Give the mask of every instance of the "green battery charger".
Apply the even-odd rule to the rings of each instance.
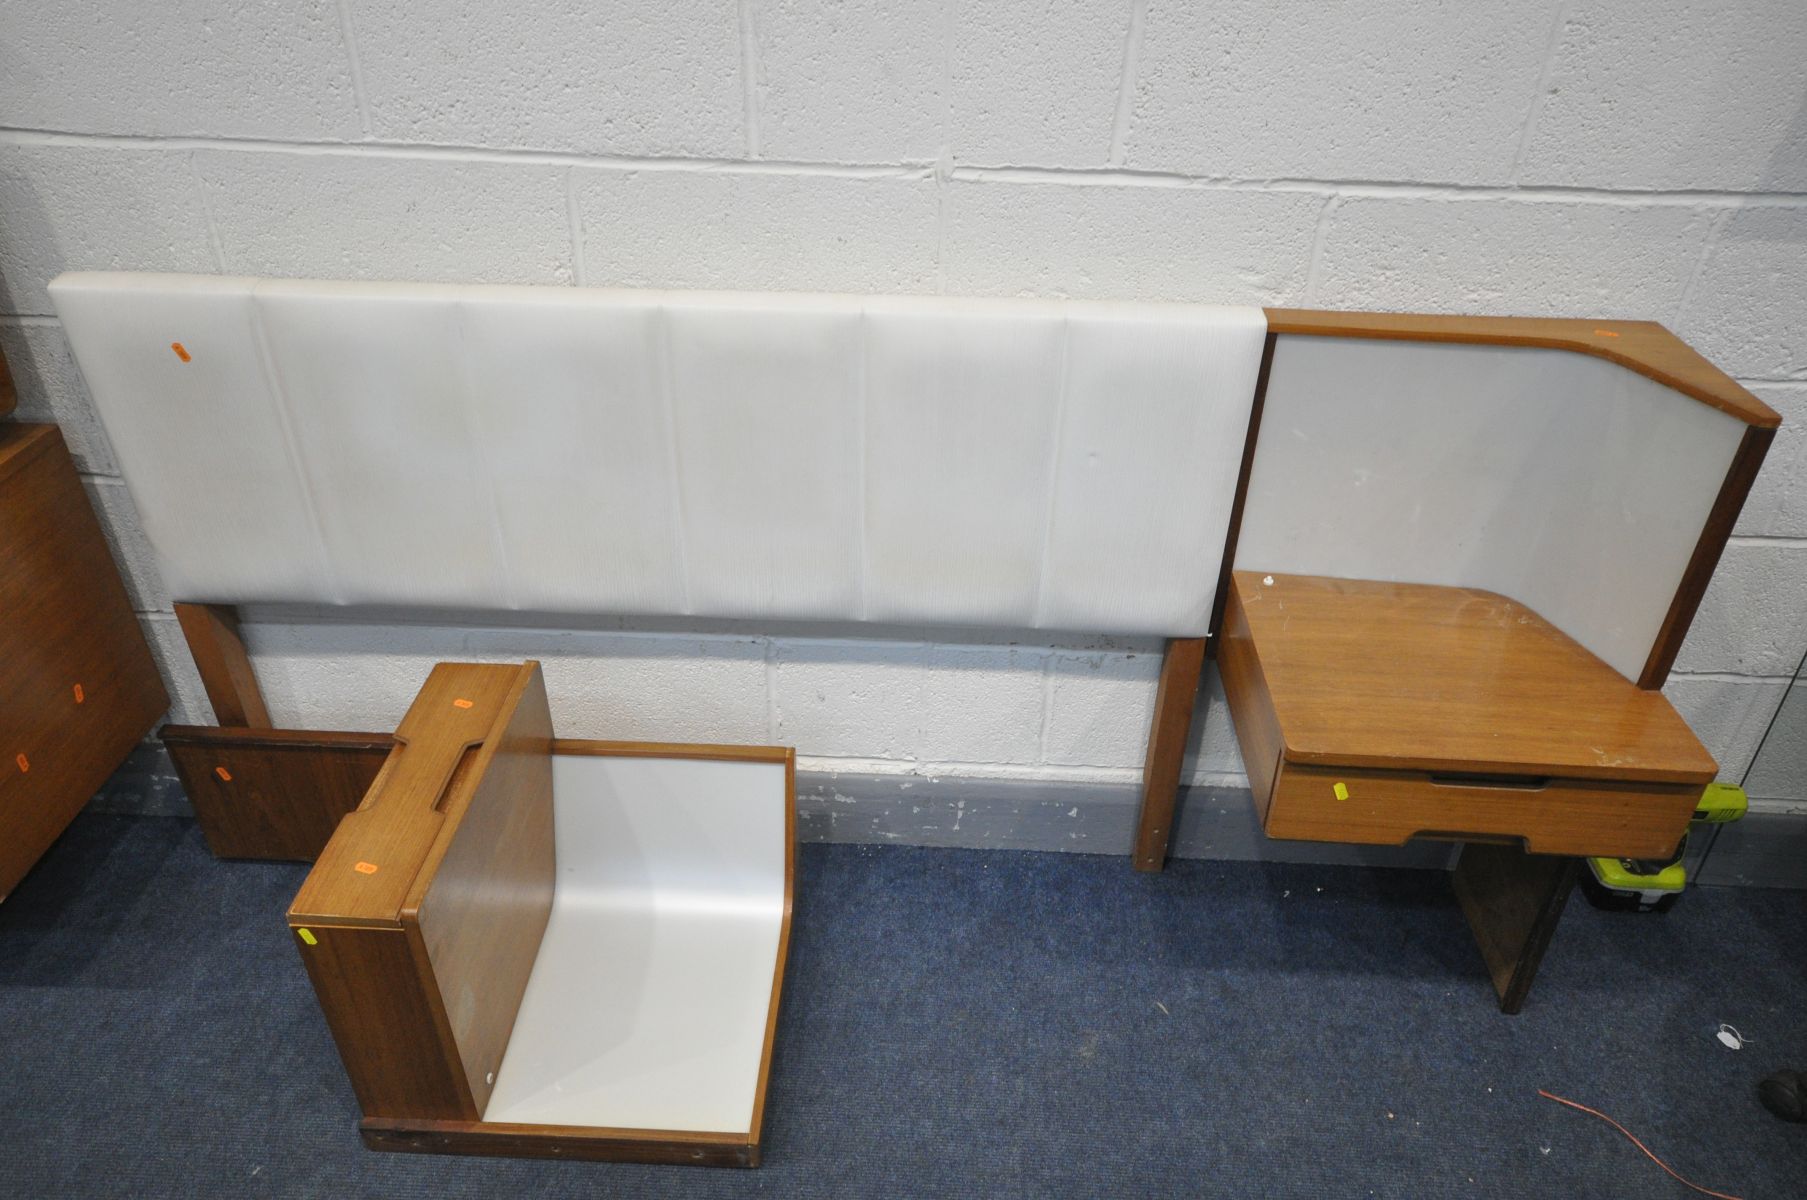
[[[1684,834],[1674,856],[1667,860],[1587,858],[1588,870],[1581,874],[1582,887],[1592,905],[1603,909],[1640,912],[1667,911],[1685,888],[1688,874],[1686,859],[1690,841],[1699,826],[1725,824],[1743,817],[1749,807],[1745,792],[1737,785],[1715,782],[1705,788],[1691,820],[1689,832]]]

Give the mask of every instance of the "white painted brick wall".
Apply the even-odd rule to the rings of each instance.
[[[1752,390],[1782,416],[1783,421],[1734,531],[1738,536],[1807,538],[1807,384],[1795,385],[1754,385]]]
[[[1720,762],[1720,779],[1740,780],[1749,768],[1770,721],[1789,685],[1785,679],[1751,679],[1743,677],[1675,674],[1664,689],[1667,696]]]
[[[1792,675],[1807,649],[1807,555],[1795,544],[1764,539],[1737,538],[1727,546],[1676,663],[1677,669],[1690,672],[1728,672],[1747,676],[1782,677]]]
[[[0,141],[0,276],[0,300],[11,313],[47,315],[53,311],[44,285],[57,274],[70,267],[206,272],[220,269],[210,244],[208,224],[186,152],[131,148],[91,139],[68,142]],[[0,109],[0,127],[14,119]],[[7,25],[9,32],[20,23],[16,16]]]
[[[1807,52],[1807,6],[1790,3],[1704,3],[1699,0],[1580,0],[1564,5],[1559,44],[1547,70],[1548,87],[1524,146],[1520,182],[1608,188],[1717,188],[1755,191],[1807,191],[1807,157],[1801,153],[1802,115],[1801,63]]]
[[[1643,317],[1669,322],[1789,418],[1667,691],[1735,778],[1749,761],[1807,640],[1807,9],[1794,0],[1658,0],[1632,7],[1601,0],[1393,1],[1337,6],[1299,0],[1025,0],[680,0],[660,6],[458,0],[48,5],[0,0],[0,338],[20,383],[23,416],[62,423],[171,686],[178,720],[211,719],[134,514],[43,288],[61,269],[112,268],[567,284],[1044,295]],[[291,724],[391,726],[436,659],[542,657],[562,729],[581,736],[790,741],[818,768],[1127,783],[1138,777],[1159,647],[1145,641],[941,632],[613,623],[466,628],[422,613],[390,625],[260,612],[249,636],[276,717]],[[1243,771],[1214,673],[1209,676],[1187,777],[1234,784]]]
[[[151,5],[132,0],[87,0],[80,4],[43,4],[28,0],[0,0],[0,28],[5,31],[5,70],[0,72],[0,118],[9,126],[106,134],[149,134],[244,138],[291,138],[299,141],[350,140],[360,133],[354,77],[334,0],[305,0],[290,4],[222,4],[214,0],[167,0]]]
[[[1807,276],[1807,210],[1797,197],[1786,204],[1739,208],[1722,214],[1720,227],[1701,269],[1677,330],[1728,372],[1754,380],[1807,379],[1807,289],[1799,285]],[[1807,113],[1796,115],[1795,155],[1807,158]]]
[[[1058,182],[1039,176],[1024,179],[961,171],[943,185],[942,265],[946,291],[953,294],[1048,295],[1114,299],[1220,301],[1229,297],[1245,303],[1292,304],[1304,297],[1321,196],[1299,192],[1250,191],[1156,183],[1100,182],[1090,175]]]
[[[574,280],[572,245],[561,167],[427,158],[281,154],[207,150],[194,152],[193,165],[203,205],[211,217],[222,266],[229,274],[505,283],[571,284]]]
[[[1673,324],[1710,234],[1713,216],[1692,203],[1583,202],[1566,199],[1539,199],[1504,205],[1495,200],[1445,196],[1406,198],[1390,195],[1340,197],[1328,215],[1313,302],[1337,308],[1418,311],[1442,309],[1520,315],[1578,315],[1656,319]]]
[[[1326,4],[1318,0],[1150,0],[1125,162],[1132,167],[1244,179],[1278,178],[1427,181],[1469,184],[1505,183],[1510,179],[1516,147],[1538,86],[1553,14],[1550,0],[1498,0],[1484,5],[1455,0],[1369,0],[1360,4]]]
[[[876,175],[782,174],[729,169],[626,169],[577,167],[569,178],[585,285],[897,292],[922,292],[935,290],[938,193],[933,177],[923,170],[886,170]]]
[[[960,162],[993,165],[1040,166],[1101,166],[1110,161],[1132,6],[1120,0],[989,0],[984,4],[956,5],[949,85],[947,137]]]
[[[1789,690],[1787,701],[1780,710],[1766,739],[1760,765],[1751,772],[1748,784],[1754,807],[1798,813],[1807,812],[1807,745],[1807,683],[1796,682]]]
[[[18,393],[16,419],[58,423],[78,469],[94,476],[115,477],[118,471],[108,439],[91,404],[60,325],[46,318],[0,318],[0,347],[4,350]]]
[[[483,0],[366,0],[351,6],[352,26],[370,135],[382,141],[575,151],[580,153],[733,156],[743,152],[744,95],[734,0],[665,0],[657,4],[616,4],[569,0],[529,5],[488,3]]]
[[[750,0],[748,6],[757,92],[752,114],[758,152],[773,159],[834,162],[933,161],[939,157],[948,115],[947,82],[951,7],[939,0]]]

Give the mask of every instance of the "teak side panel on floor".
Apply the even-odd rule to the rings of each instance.
[[[159,731],[212,852],[219,857],[313,862],[325,847],[341,819],[359,806],[395,744],[392,734],[184,726],[169,725]]]
[[[236,611],[231,605],[213,605],[176,602],[173,608],[219,725],[270,728],[272,723],[241,635]]]
[[[0,423],[0,741],[0,899],[7,895],[168,707],[167,697],[119,574],[60,433],[53,425]]]

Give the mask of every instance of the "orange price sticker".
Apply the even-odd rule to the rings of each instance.
[[[82,704],[85,700],[85,695],[83,687],[80,683],[73,684],[73,694],[75,703]]]
[[[354,870],[362,874],[371,875],[376,873],[379,869],[377,865],[369,862],[360,861],[354,865]]]
[[[1603,329],[1596,329],[1594,332],[1597,336],[1611,338],[1618,338],[1620,334],[1614,331]]]
[[[16,762],[21,772],[28,772],[30,768],[28,757],[23,752],[16,755]]]
[[[469,709],[473,707],[473,701],[465,698],[458,698],[453,701],[453,706],[462,709]]]
[[[192,356],[180,341],[171,343],[171,349],[180,360],[184,363],[188,363],[192,361]]]
[[[216,766],[215,771],[216,776],[223,782],[229,782],[233,779],[231,773],[223,766]]]

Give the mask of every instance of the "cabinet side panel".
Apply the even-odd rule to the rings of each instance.
[[[1249,630],[1237,582],[1231,581],[1218,651],[1219,668],[1227,701],[1260,819],[1266,823],[1276,782],[1284,741]]]
[[[441,1043],[441,1024],[432,1009],[431,980],[421,977],[404,930],[303,924],[290,927],[364,1116],[440,1120],[476,1119],[478,1115],[454,1061],[454,1049]]]
[[[167,697],[111,555],[58,430],[48,425],[0,425],[0,698],[0,899],[7,895],[169,705]]]

